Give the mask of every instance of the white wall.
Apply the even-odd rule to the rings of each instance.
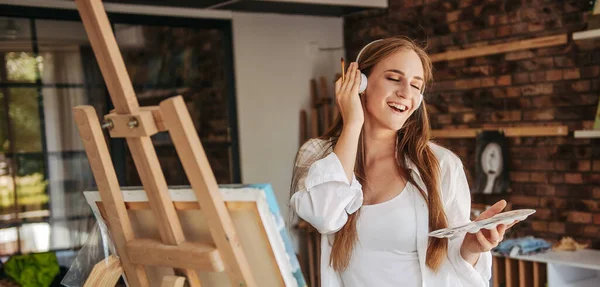
[[[242,181],[246,183],[272,183],[283,215],[287,220],[289,189],[294,158],[299,146],[299,113],[302,108],[308,108],[310,99],[309,79],[325,76],[329,79],[331,92],[333,95],[333,76],[339,72],[339,60],[343,55],[343,49],[323,51],[318,48],[343,47],[343,23],[341,18],[263,14],[233,13],[233,29],[236,93],[240,142]]]

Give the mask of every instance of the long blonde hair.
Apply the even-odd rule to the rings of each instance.
[[[430,126],[425,101],[424,99],[422,105],[411,115],[397,135],[396,157],[399,174],[419,189],[420,193],[427,203],[429,212],[429,231],[447,227],[448,225],[441,198],[439,162],[428,144],[430,140]],[[432,63],[425,51],[411,39],[404,37],[391,37],[373,43],[364,49],[360,57],[359,68],[365,75],[369,76],[372,69],[375,65],[389,56],[399,51],[413,50],[418,54],[423,66],[425,84],[432,83]],[[332,267],[338,272],[346,269],[350,261],[353,248],[358,238],[356,226],[360,211],[349,215],[347,223],[335,234],[330,260]],[[426,255],[426,266],[437,271],[447,254],[448,240],[430,237]],[[354,172],[359,182],[365,186],[366,180],[365,163],[365,149],[363,132],[361,132]],[[331,148],[335,146],[343,128],[343,122],[342,117],[338,115],[334,123],[320,139],[328,140]],[[426,191],[422,189],[408,171],[404,161],[407,157],[417,168],[425,185]],[[304,171],[295,169],[292,180],[292,193],[296,191],[296,186]],[[325,153],[317,157],[325,157]],[[328,147],[323,150],[330,150]]]

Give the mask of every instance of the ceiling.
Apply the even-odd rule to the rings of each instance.
[[[319,16],[342,16],[366,10],[378,9],[371,4],[372,0],[365,0],[359,5],[355,4],[362,1],[350,0],[320,1],[292,0],[283,0],[279,1],[267,0],[172,0],[168,1],[160,0],[104,0],[104,2],[127,4],[149,5],[158,6],[179,7],[205,9],[210,9],[232,11],[269,13],[310,15]],[[320,4],[319,2],[337,3],[335,4]]]

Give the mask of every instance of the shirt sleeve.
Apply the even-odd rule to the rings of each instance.
[[[450,227],[466,224],[470,222],[471,199],[469,186],[462,163],[457,156],[448,167],[442,169],[442,186],[449,189],[445,193],[450,195],[446,203],[446,213]],[[484,252],[480,254],[480,258],[474,266],[463,259],[460,252],[464,236],[460,235],[450,240],[448,247],[448,259],[456,271],[463,286],[488,286],[491,275],[491,271],[492,257],[491,252]]]
[[[342,165],[335,153],[330,152],[324,157],[314,161],[310,158],[319,157],[319,147],[312,139],[300,149],[296,162],[296,169],[300,168],[299,172],[299,179],[295,187],[295,191],[290,200],[290,205],[299,217],[311,224],[322,234],[329,234],[334,233],[341,229],[347,221],[348,215],[357,211],[362,204],[363,200],[362,186],[357,180],[354,174],[351,183],[347,178]]]

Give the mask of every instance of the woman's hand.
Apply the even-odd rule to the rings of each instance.
[[[473,265],[477,263],[480,253],[489,251],[497,246],[503,239],[506,230],[513,226],[516,222],[516,221],[508,226],[504,224],[500,224],[491,229],[482,229],[475,234],[467,233],[462,244],[460,252],[461,256],[468,262]],[[479,215],[475,221],[478,221],[490,218],[499,213],[506,207],[506,201],[502,200],[496,203],[490,208]]]
[[[361,78],[357,62],[352,62],[349,66],[344,79],[340,78],[335,82],[336,101],[344,123],[344,129],[350,128],[360,130],[364,122],[364,113],[358,92]]]

